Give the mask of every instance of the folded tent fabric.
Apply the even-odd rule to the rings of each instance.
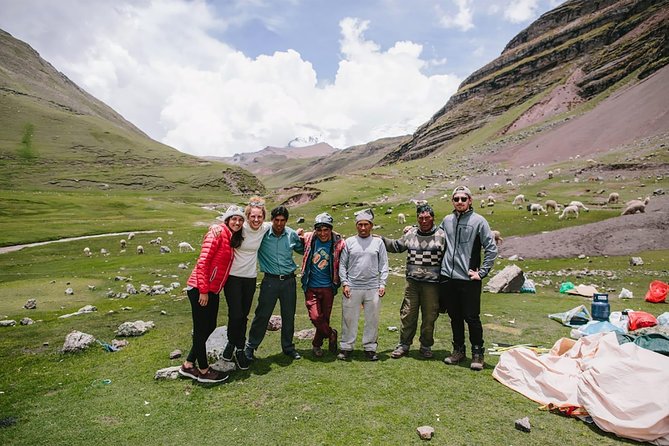
[[[508,387],[543,405],[551,404],[557,407],[580,407],[586,410],[600,428],[620,436],[661,445],[669,445],[669,388],[666,384],[669,373],[669,358],[631,343],[619,346],[615,333],[602,333],[581,338],[577,341],[564,338],[556,342],[549,354],[540,356],[528,349],[518,348],[503,353],[493,372],[493,377]]]
[[[593,295],[599,293],[595,287],[591,285],[586,285],[580,284],[567,291],[567,294],[584,296],[585,297],[593,297]]]

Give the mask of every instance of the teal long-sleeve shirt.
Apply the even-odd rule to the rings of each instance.
[[[280,236],[275,235],[272,228],[266,233],[260,245],[258,253],[258,258],[260,270],[265,273],[280,275],[287,275],[295,272],[297,266],[293,259],[293,251],[302,255],[304,251],[303,244],[296,232],[289,227],[285,227],[284,231]]]

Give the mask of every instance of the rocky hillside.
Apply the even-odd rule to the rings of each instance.
[[[264,187],[257,178],[241,168],[218,162],[205,161],[154,141],[112,109],[83,90],[41,57],[28,45],[0,29],[0,189],[124,189],[196,191],[205,190],[239,193],[262,191]]]
[[[420,158],[445,148],[460,137],[485,126],[511,110],[517,110],[494,136],[498,137],[525,127],[548,121],[552,118],[583,106],[622,84],[632,84],[648,77],[669,62],[669,0],[571,0],[546,13],[511,41],[500,56],[468,77],[442,109],[416,131],[411,139],[383,158],[381,164]]]

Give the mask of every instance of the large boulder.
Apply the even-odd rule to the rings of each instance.
[[[132,322],[125,322],[118,327],[116,334],[119,336],[126,337],[139,336],[144,334],[150,329],[155,327],[154,321],[143,321],[139,320]]]
[[[492,293],[519,293],[525,281],[525,277],[523,271],[516,265],[507,265],[505,268],[490,279],[485,287],[485,290]]]
[[[227,326],[222,326],[216,328],[209,337],[206,342],[206,349],[208,357],[212,362],[216,362],[220,359],[222,359],[223,351],[228,343]]]
[[[97,340],[91,335],[78,331],[73,331],[67,335],[64,344],[62,348],[62,352],[76,352],[83,351]]]

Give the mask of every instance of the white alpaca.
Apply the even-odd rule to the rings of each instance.
[[[547,213],[546,209],[540,204],[538,203],[531,203],[533,204],[528,204],[527,208],[531,213],[533,215],[540,215],[543,211],[543,213]]]
[[[647,196],[644,201],[638,200],[632,200],[628,202],[626,207],[620,215],[632,215],[638,212],[641,213],[645,213],[645,208],[650,200]]]
[[[546,212],[547,211],[552,210],[553,212],[557,212],[558,208],[558,205],[556,201],[554,200],[547,200],[545,203]]]
[[[492,230],[491,232],[492,232],[495,242],[496,245],[498,245],[502,243],[503,239],[501,236],[501,235],[500,231],[496,230]]]
[[[615,192],[611,192],[613,193],[610,193],[608,198],[607,201],[608,204],[617,204],[619,201],[619,194]]]
[[[569,205],[571,206],[566,206],[559,217],[559,220],[566,219],[568,219],[572,217],[577,219],[579,215],[579,211],[577,206],[573,206]]]
[[[405,224],[406,222],[406,218],[405,214],[401,213],[400,212],[397,216],[397,220],[399,224]]]
[[[181,242],[178,244],[179,252],[192,252],[196,250],[189,244],[189,243],[184,241],[185,242]]]
[[[580,209],[581,210],[588,212],[589,210],[582,202],[578,201],[571,201],[568,206],[574,206]]]
[[[121,249],[126,249],[127,245],[127,243],[125,239],[121,239],[120,241],[120,245]]]
[[[144,254],[144,249],[142,245],[138,245],[136,249],[138,255],[139,254]]]
[[[84,255],[88,257],[90,257],[92,255],[91,251],[89,247],[85,247],[83,250]]]
[[[518,194],[514,199],[512,203],[512,205],[518,205],[523,204],[525,200],[525,196],[522,194]]]

